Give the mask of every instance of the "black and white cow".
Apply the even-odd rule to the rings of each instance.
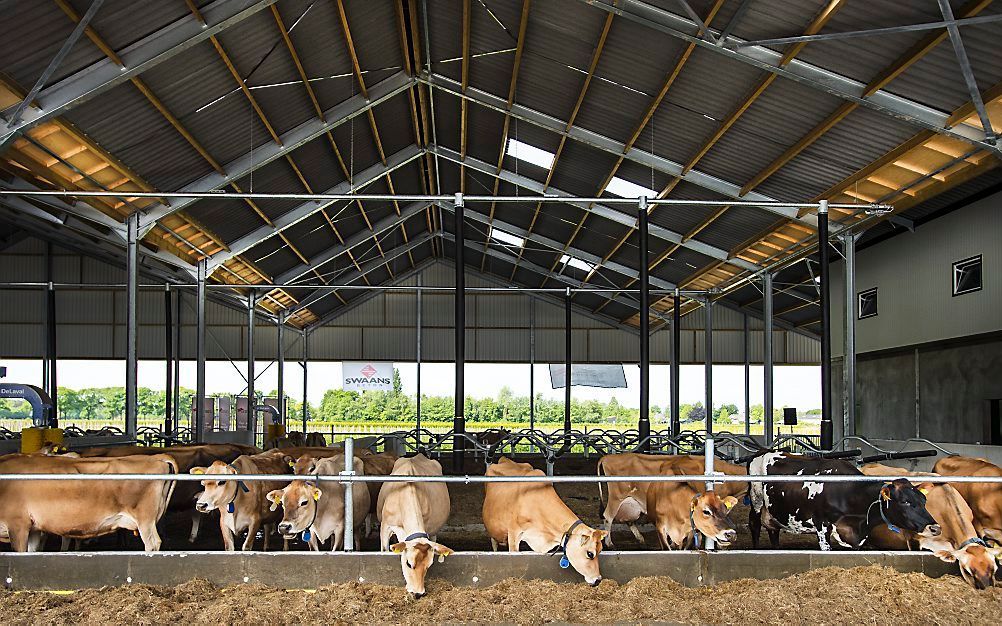
[[[935,536],[941,531],[925,507],[925,497],[909,480],[901,478],[891,483],[867,482],[828,483],[813,481],[751,483],[750,491],[751,507],[749,522],[754,548],[758,547],[760,528],[765,525],[773,547],[778,547],[780,530],[798,534],[816,534],[821,550],[831,550],[833,543],[844,548],[859,549],[866,541],[872,529],[881,524]],[[817,458],[779,452],[769,452],[753,459],[749,465],[749,475],[864,475],[848,461]]]

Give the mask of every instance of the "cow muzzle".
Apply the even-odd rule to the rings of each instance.
[[[597,587],[602,581],[602,577],[600,576],[595,579],[589,583],[591,587]]]
[[[286,537],[290,537],[293,535],[292,530],[292,524],[287,522],[281,522],[277,528],[279,533]]]
[[[737,536],[737,531],[733,529],[729,529],[722,532],[719,537],[719,541],[724,544],[731,544],[736,540]]]
[[[408,591],[408,595],[412,600],[416,600],[421,598],[428,594],[424,591],[419,592],[413,591]]]
[[[940,535],[942,531],[940,524],[929,524],[923,532],[923,534],[929,537],[935,537]]]
[[[201,513],[207,513],[210,509],[208,504],[204,502],[200,501],[195,504],[196,510]]]

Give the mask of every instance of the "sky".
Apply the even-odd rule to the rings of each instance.
[[[795,407],[803,411],[820,407],[820,368],[816,366],[775,366],[774,406]],[[528,364],[497,364],[467,363],[466,368],[466,394],[475,397],[494,397],[505,384],[517,395],[528,395],[530,388]],[[125,361],[103,361],[59,360],[57,373],[59,386],[73,388],[124,386]],[[713,404],[732,403],[742,409],[744,401],[744,373],[741,365],[714,365],[713,370]],[[242,363],[210,361],[206,365],[207,394],[237,394],[245,390],[245,370]],[[639,366],[625,365],[627,388],[613,389],[572,387],[572,397],[579,399],[608,401],[612,395],[624,406],[635,408],[639,405]],[[341,362],[310,362],[309,367],[309,402],[318,406],[326,390],[341,388]],[[451,395],[454,383],[454,365],[450,363],[424,363],[422,367],[422,395]],[[704,368],[700,365],[683,365],[680,374],[680,402],[686,403],[702,402],[704,395]],[[41,362],[37,360],[0,360],[0,365],[8,367],[7,382],[41,385]],[[669,403],[669,367],[664,365],[651,365],[651,404],[663,407]],[[139,386],[158,390],[165,389],[165,363],[161,361],[140,361],[139,366]],[[302,398],[302,367],[297,361],[286,361],[285,393],[298,401]],[[563,389],[551,389],[548,366],[537,363],[534,375],[535,391],[550,399],[563,399]],[[258,390],[271,391],[277,387],[277,367],[272,361],[258,361],[256,365]],[[416,389],[416,364],[398,362],[404,392],[413,395]],[[762,403],[763,389],[761,366],[751,366],[751,405]],[[181,386],[195,389],[195,362],[185,360],[180,367]]]

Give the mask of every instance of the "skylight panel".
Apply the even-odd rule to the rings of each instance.
[[[507,145],[506,154],[515,158],[549,170],[552,166],[555,156],[554,154],[536,147],[514,139],[509,139]]]
[[[657,196],[657,192],[653,190],[618,177],[613,177],[607,186],[606,191],[621,197],[628,198],[637,198],[644,196],[651,198]]]
[[[525,239],[501,230],[492,227],[490,234],[491,238],[501,243],[517,247],[523,247],[525,243]]]
[[[560,259],[560,263],[564,265],[568,265],[586,272],[590,272],[594,269],[593,265],[578,258],[563,254]]]

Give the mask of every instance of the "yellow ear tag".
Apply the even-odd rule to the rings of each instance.
[[[294,468],[295,467],[295,463],[292,461],[287,461],[288,465],[290,468]]]
[[[204,469],[198,468],[196,468],[191,470],[193,474],[201,475],[205,473]]]
[[[402,553],[404,549],[394,546],[391,548],[393,553]]]
[[[928,495],[929,491],[928,489],[924,488],[919,488],[918,491],[924,495]]]
[[[319,491],[315,491],[313,495],[314,500],[319,501],[319,500],[321,496],[321,492]]]
[[[725,505],[728,510],[732,509],[735,505],[735,501],[727,501],[726,500]]]
[[[438,561],[439,563],[443,563],[446,555],[442,553],[440,553],[438,557]]]

